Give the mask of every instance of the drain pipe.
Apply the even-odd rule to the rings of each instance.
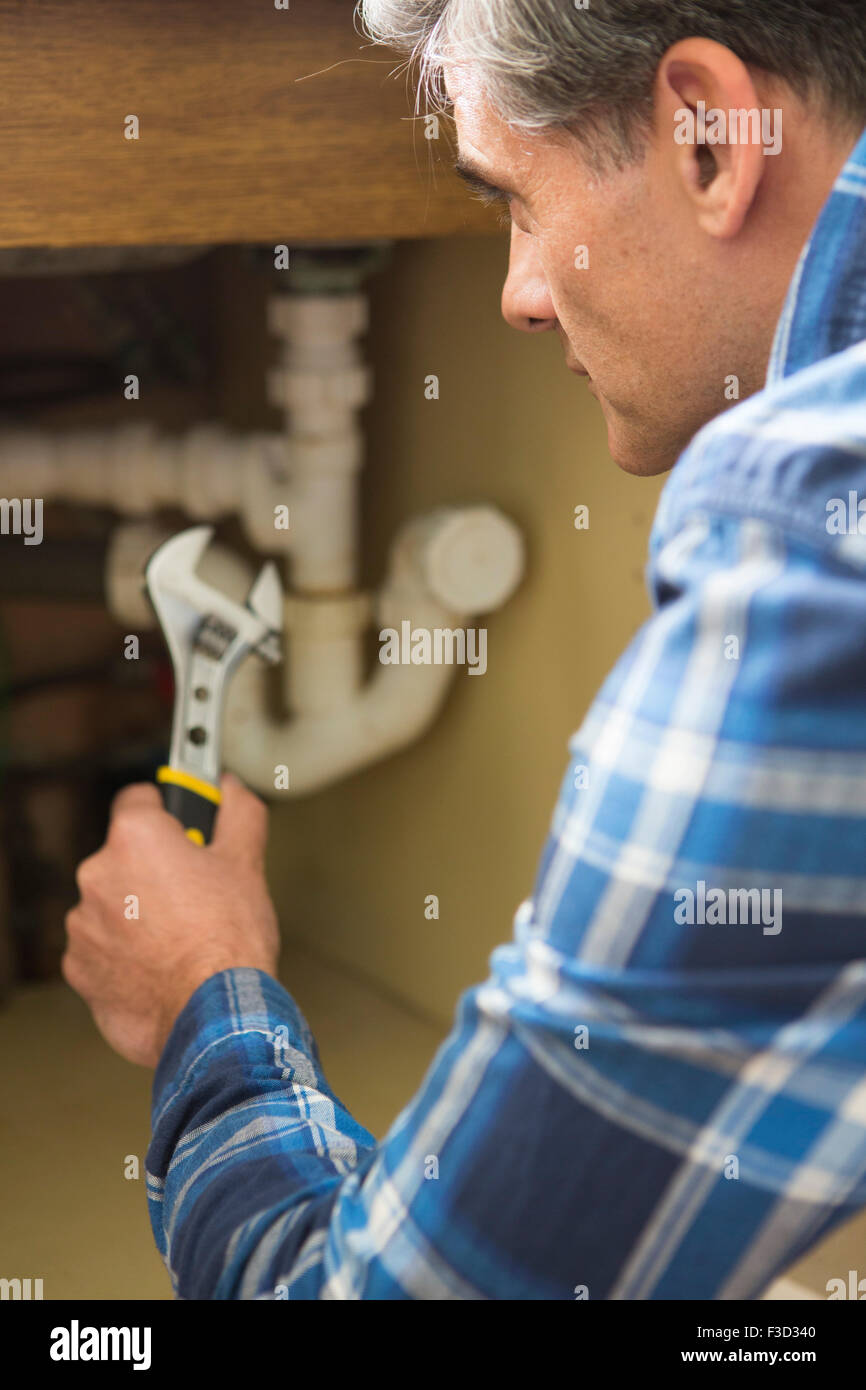
[[[288,658],[284,666],[284,718],[270,715],[266,676],[251,659],[235,677],[227,709],[224,737],[226,763],[263,794],[312,792],[408,744],[430,724],[443,700],[454,669],[452,665],[378,664],[365,683],[364,635],[372,619],[382,628],[454,632],[474,613],[490,612],[507,600],[519,581],[523,566],[522,536],[512,522],[487,505],[442,509],[403,527],[392,548],[386,582],[377,598],[357,591],[357,482],[364,446],[356,414],[368,397],[371,383],[356,342],[367,327],[367,306],[358,286],[379,249],[349,248],[341,252],[308,250],[292,271],[293,292],[273,296],[268,302],[268,324],[281,343],[281,358],[268,377],[268,398],[287,413],[284,434],[234,437],[217,425],[200,426],[179,439],[162,438],[148,425],[64,435],[15,431],[0,432],[0,494],[111,506],[122,515],[141,518],[163,507],[179,508],[196,521],[238,514],[256,550],[284,557],[287,571],[285,618]],[[148,627],[154,621],[140,594],[143,563],[164,533],[141,524],[118,527],[108,555],[106,579],[111,609],[122,621]],[[213,545],[204,556],[203,577],[242,598],[250,576],[242,562]]]
[[[451,632],[464,626],[472,614],[490,612],[501,606],[518,586],[524,565],[523,540],[517,526],[492,507],[442,508],[405,524],[391,547],[386,581],[375,599],[365,594],[345,595],[340,601],[286,598],[287,673],[285,688],[289,713],[276,719],[269,711],[268,673],[253,657],[246,661],[232,680],[223,731],[225,764],[265,797],[302,795],[322,788],[395,752],[417,739],[436,718],[456,670],[451,664],[377,664],[364,684],[361,634],[373,616],[380,630],[420,632]],[[138,629],[154,626],[155,620],[140,586],[144,562],[168,532],[154,526],[129,524],[117,528],[109,549],[106,573],[108,604],[117,619]],[[254,576],[254,568],[218,543],[207,547],[201,566],[202,578],[242,601]]]
[[[250,660],[235,677],[224,730],[227,763],[264,796],[305,794],[330,784],[407,746],[429,727],[440,708],[455,673],[453,664],[377,663],[364,686],[358,681],[361,646],[357,632],[365,613],[366,596],[358,595],[356,613],[344,607],[345,625],[340,628],[340,609],[287,603],[287,626],[290,671],[297,661],[298,674],[287,683],[293,710],[288,719],[274,720],[267,712],[264,672]],[[465,625],[472,614],[494,611],[511,595],[519,582],[524,563],[522,538],[517,526],[491,507],[446,508],[409,522],[392,545],[386,582],[375,600],[374,614],[378,628],[411,633],[451,633]]]

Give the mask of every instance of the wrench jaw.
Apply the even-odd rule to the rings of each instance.
[[[221,735],[224,709],[229,683],[235,670],[251,650],[269,663],[281,660],[282,586],[274,562],[265,563],[242,605],[200,580],[194,571],[213,534],[213,527],[199,526],[180,533],[159,547],[146,566],[145,583],[171,655],[175,678],[175,698],[169,764],[158,776],[162,782],[173,782],[218,804],[221,767]],[[167,802],[176,815],[181,813]]]
[[[281,659],[281,653],[279,640],[282,624],[283,591],[278,571],[274,561],[268,561],[262,568],[250,589],[246,599],[246,606],[261,622],[266,629],[269,637],[277,637],[276,657],[271,657],[264,654],[266,660],[277,662]]]
[[[283,591],[278,569],[272,560],[262,567],[247,596],[245,605],[261,623],[265,629],[265,634],[254,649],[256,655],[269,664],[278,664],[283,658],[282,624],[283,608]]]

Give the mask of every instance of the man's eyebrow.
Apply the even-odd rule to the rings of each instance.
[[[454,171],[468,186],[474,192],[489,201],[503,199],[507,200],[514,195],[509,191],[498,186],[485,176],[480,168],[464,157],[459,157],[454,166]]]

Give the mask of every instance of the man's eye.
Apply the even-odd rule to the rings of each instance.
[[[486,186],[479,186],[474,189],[473,196],[485,205],[495,208],[497,224],[501,227],[508,228],[513,225],[511,206],[513,200],[511,194]]]

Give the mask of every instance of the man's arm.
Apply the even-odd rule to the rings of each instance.
[[[577,736],[532,897],[518,912],[513,943],[494,952],[489,980],[462,997],[455,1024],[417,1095],[377,1147],[327,1088],[309,1031],[288,994],[259,971],[228,971],[204,982],[179,1018],[158,1071],[149,1166],[154,1227],[181,1296],[236,1298],[748,1298],[866,1198],[866,967],[861,963],[866,886],[861,862],[866,779],[866,627],[861,580],[760,522],[698,518],[656,556],[652,577],[660,608],[615,669]]]

